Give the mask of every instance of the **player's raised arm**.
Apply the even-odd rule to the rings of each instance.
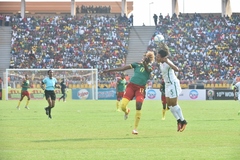
[[[127,65],[122,67],[106,70],[102,71],[102,73],[105,73],[119,71],[124,71],[130,69],[132,69],[131,65]]]

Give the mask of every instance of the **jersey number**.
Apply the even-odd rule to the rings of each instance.
[[[144,88],[140,88],[140,93],[143,93],[144,92]]]
[[[145,70],[144,66],[143,68],[142,66],[140,69],[140,72],[144,72]]]

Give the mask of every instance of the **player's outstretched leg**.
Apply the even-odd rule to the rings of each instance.
[[[44,108],[47,116],[48,114],[49,116],[49,106]]]

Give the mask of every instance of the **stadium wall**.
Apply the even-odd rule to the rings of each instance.
[[[234,100],[234,95],[233,90],[229,89],[183,89],[182,92],[179,97],[179,100],[194,100],[192,101],[201,100]],[[67,101],[72,100],[90,100],[92,99],[91,94],[92,89],[86,88],[78,88],[74,89],[69,89],[67,93],[67,97],[66,99]],[[116,100],[116,89],[114,88],[100,88],[102,89],[98,89],[98,100]],[[145,100],[161,100],[161,93],[159,89],[147,89],[146,92],[146,96]],[[42,89],[29,89],[31,100],[37,100],[42,99],[44,98],[44,94]],[[21,89],[9,89],[8,99],[11,100],[18,100],[20,99],[20,95]],[[56,93],[57,98],[59,98],[62,96],[61,91],[57,88]],[[5,89],[3,89],[2,95],[2,99],[5,100]]]

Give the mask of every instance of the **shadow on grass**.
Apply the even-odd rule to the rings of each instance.
[[[38,143],[51,142],[64,142],[79,141],[97,141],[95,140],[99,141],[104,140],[102,141],[109,140],[122,140],[137,139],[142,139],[144,138],[145,139],[150,137],[140,137],[134,136],[136,137],[123,138],[125,137],[121,138],[84,138],[68,139],[59,139],[45,140],[41,140],[31,141],[34,142]]]
[[[236,119],[206,119],[204,120],[196,120],[199,121],[234,121]]]

